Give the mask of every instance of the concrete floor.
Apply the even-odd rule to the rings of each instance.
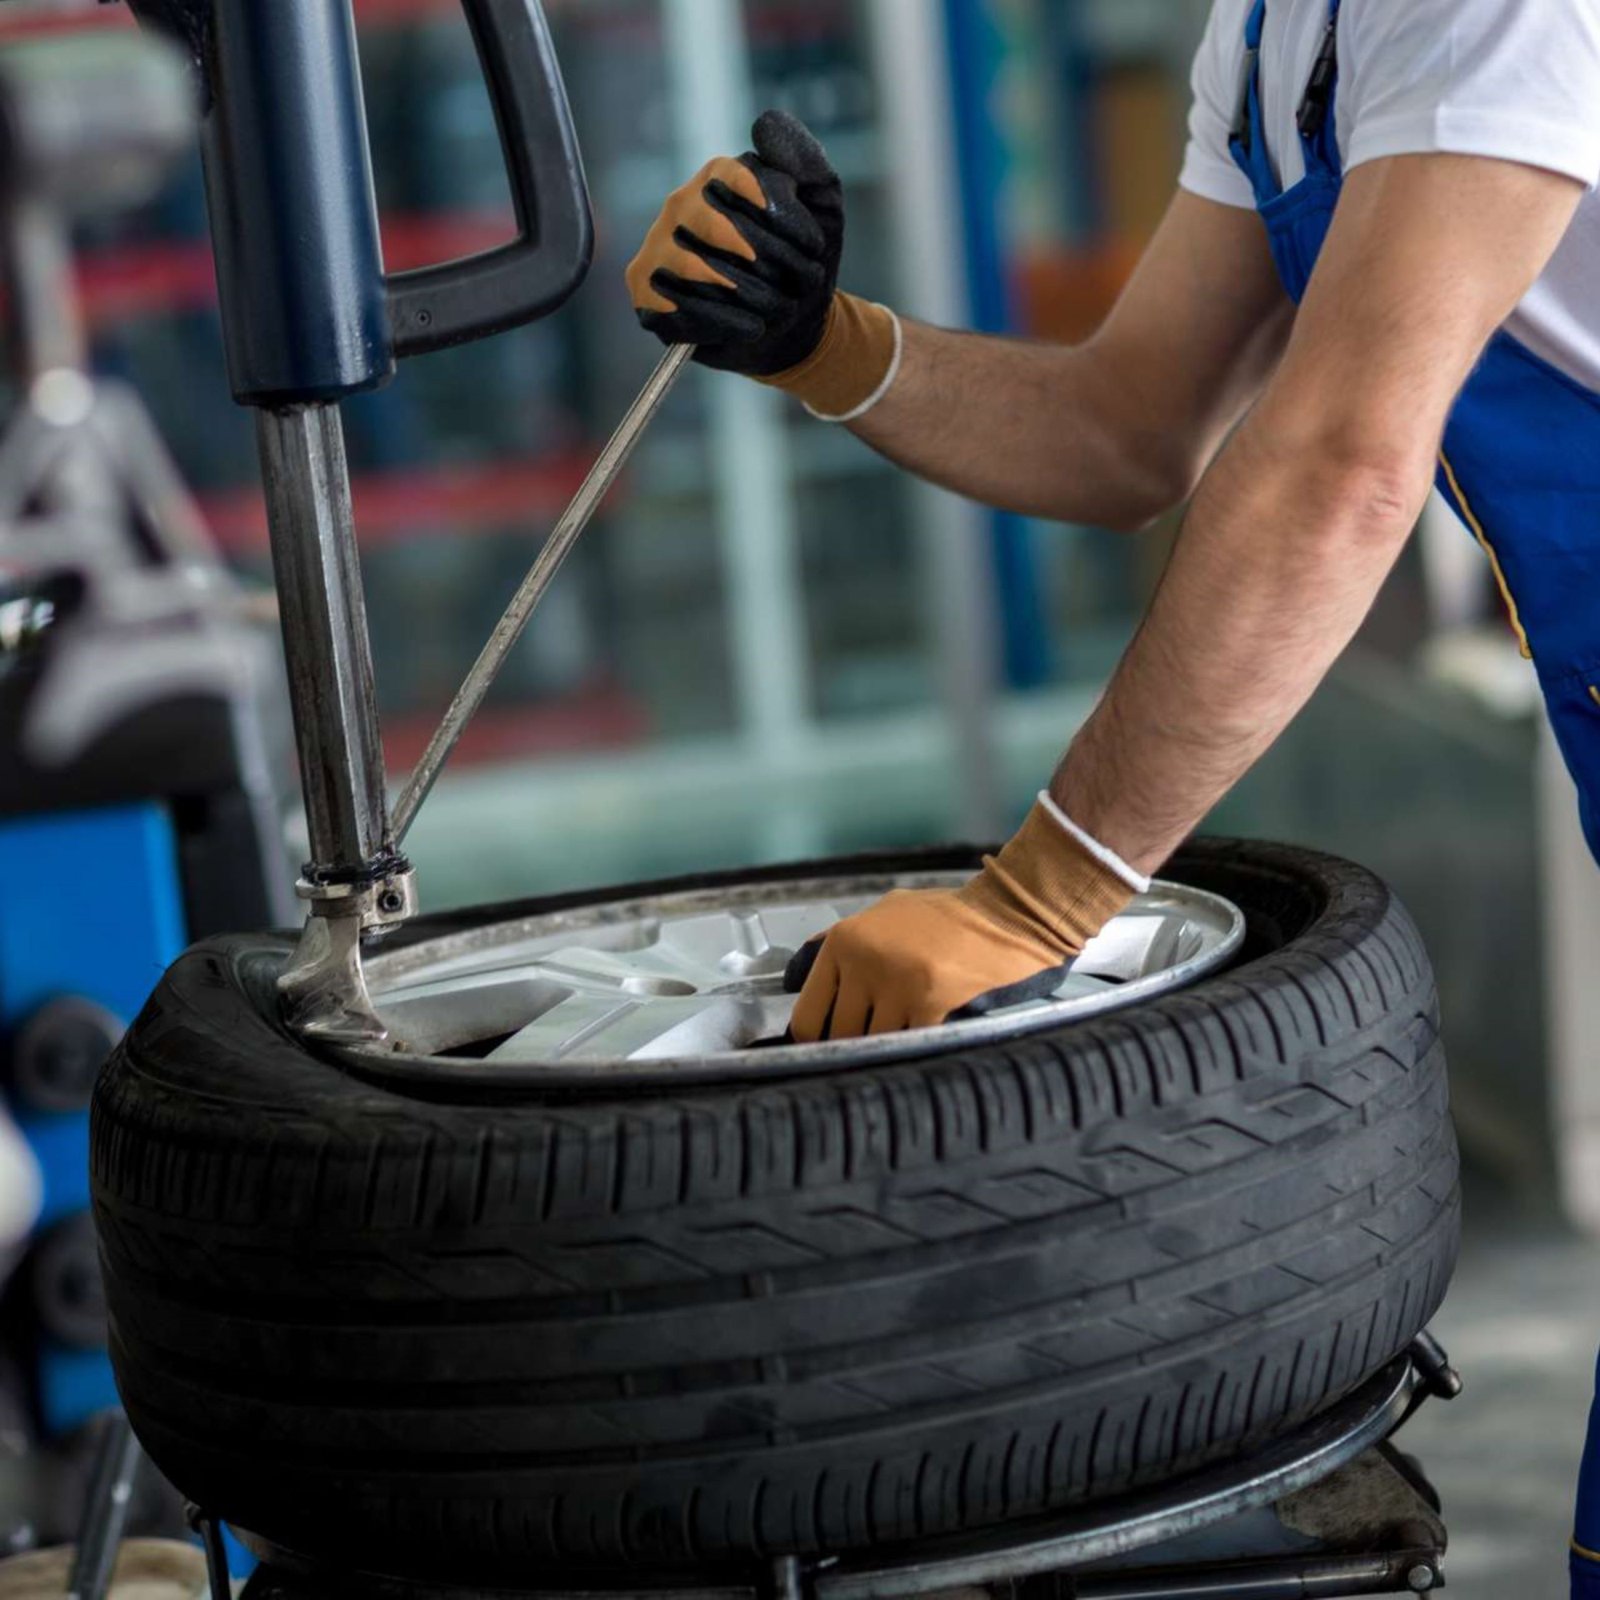
[[[1442,1495],[1451,1541],[1446,1566],[1449,1593],[1458,1600],[1567,1600],[1566,1556],[1572,1501],[1600,1339],[1600,1243],[1576,1238],[1548,1220],[1515,1215],[1494,1192],[1469,1183],[1463,1255],[1454,1286],[1434,1328],[1466,1382],[1456,1402],[1426,1405],[1400,1437],[1406,1449],[1419,1456]]]

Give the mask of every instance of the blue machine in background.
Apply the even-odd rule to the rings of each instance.
[[[174,822],[162,803],[145,802],[0,823],[0,1024],[12,1045],[6,1084],[14,1118],[34,1149],[44,1178],[41,1212],[27,1277],[38,1333],[35,1403],[44,1436],[63,1437],[118,1401],[105,1354],[101,1310],[95,1290],[94,1238],[88,1215],[88,1097],[97,1068],[162,971],[187,943]]]
[[[287,924],[294,916],[279,780],[290,773],[281,663],[272,615],[225,570],[141,403],[126,387],[92,382],[70,268],[70,221],[146,199],[193,136],[193,86],[181,54],[147,38],[31,42],[0,52],[0,228],[15,404],[0,433],[0,1028],[0,1091],[43,1176],[39,1221],[0,1298],[0,1372],[9,1388],[0,1418],[0,1554],[75,1538],[108,1413],[117,1407],[88,1199],[89,1103],[98,1069],[166,967],[190,941],[215,932]],[[130,1532],[182,1533],[184,1508],[152,1472],[129,1472],[137,1491]]]

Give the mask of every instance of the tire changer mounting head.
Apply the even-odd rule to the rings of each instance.
[[[469,258],[400,274],[384,274],[350,0],[129,0],[140,20],[178,40],[196,67],[201,86],[201,140],[230,382],[236,401],[254,408],[310,844],[298,890],[310,912],[299,949],[280,981],[289,1026],[329,1041],[380,1042],[387,1032],[372,1005],[362,970],[362,942],[414,914],[415,886],[388,808],[371,660],[338,402],[391,380],[398,359],[488,336],[553,312],[580,285],[592,258],[593,228],[587,190],[562,80],[540,0],[463,0],[494,107],[519,230],[514,242]]]

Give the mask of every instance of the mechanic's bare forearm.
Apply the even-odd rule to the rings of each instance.
[[[1066,812],[1141,871],[1153,872],[1280,735],[1354,635],[1404,544],[1429,490],[1428,456],[1402,465],[1307,465],[1299,452],[1280,452],[1247,426],[1217,463],[1198,495],[1151,610],[1104,698],[1057,771],[1051,790]]]
[[[1138,423],[1139,397],[1108,376],[1093,344],[1075,347],[959,333],[907,321],[902,369],[891,391],[852,430],[881,454],[922,477],[981,502],[1030,515],[1123,528],[1141,527],[1176,502],[1185,487],[1175,481],[1169,440],[1149,437]]]
[[[890,459],[938,483],[989,504],[1047,518],[1137,529],[1188,498],[1219,447],[1275,368],[1292,323],[1293,305],[1282,292],[1256,216],[1179,192],[1105,322],[1091,340],[1076,346],[986,338],[906,323],[903,369],[887,396],[854,427],[860,436]]]

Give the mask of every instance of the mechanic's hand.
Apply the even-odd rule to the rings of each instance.
[[[980,874],[958,890],[894,891],[862,913],[844,920],[796,954],[786,975],[786,989],[801,991],[791,1022],[791,1038],[801,1043],[937,1025],[957,1015],[976,1015],[1050,993],[1061,982],[1064,967],[1133,898],[1134,886],[1068,833],[1042,799],[999,855],[986,858]]]
[[[671,196],[626,273],[629,290],[642,325],[667,343],[692,343],[698,361],[710,367],[748,375],[793,393],[820,415],[841,419],[878,394],[896,364],[899,324],[888,310],[836,291],[845,228],[842,186],[821,145],[802,123],[786,113],[768,111],[754,125],[755,150],[739,158],[717,158]]]

